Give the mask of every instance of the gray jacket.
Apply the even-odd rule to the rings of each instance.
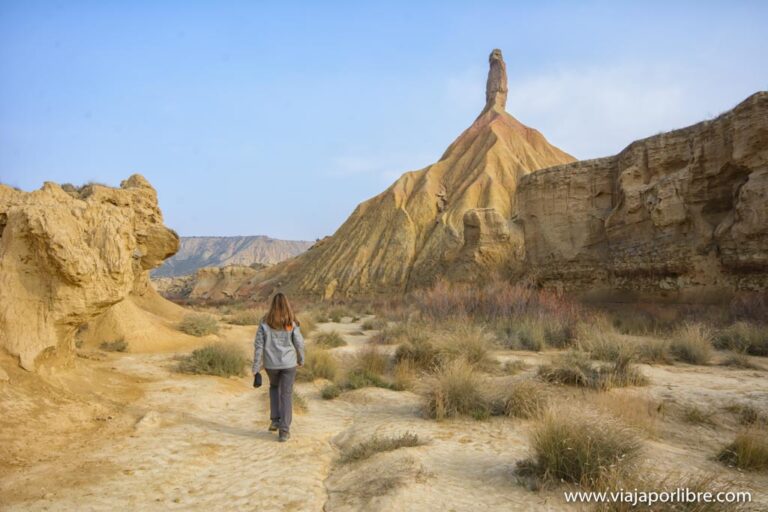
[[[286,369],[295,367],[299,364],[303,364],[305,352],[304,341],[299,326],[294,323],[293,329],[289,331],[273,329],[263,321],[257,331],[254,344],[253,374],[261,370],[263,358],[263,367],[267,369]]]

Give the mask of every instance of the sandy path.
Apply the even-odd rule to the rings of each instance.
[[[123,354],[93,364],[137,380],[144,394],[124,410],[109,435],[94,438],[92,445],[0,478],[0,509],[6,511],[198,510],[315,510],[338,511],[440,510],[453,511],[500,510],[574,510],[563,503],[561,489],[532,493],[514,482],[514,464],[528,455],[527,431],[531,422],[506,418],[437,422],[421,418],[417,394],[371,388],[345,393],[331,402],[320,399],[321,382],[298,384],[298,390],[308,402],[309,412],[295,415],[290,443],[277,443],[275,434],[267,432],[267,389],[253,390],[249,378],[233,379],[179,375],[172,370],[175,362],[172,354]],[[739,396],[761,402],[765,399],[764,375],[753,372],[682,366],[643,368],[654,383],[642,391],[660,398],[674,397],[679,402],[719,396],[727,401]],[[710,459],[712,452],[724,433],[702,427],[683,436],[664,435],[664,439],[649,441],[648,459],[651,466],[686,471],[694,466],[706,471],[728,472]],[[377,454],[367,460],[342,466],[335,462],[339,449],[378,436],[402,434],[408,430],[428,441],[427,445]],[[338,330],[349,344],[334,350],[342,359],[365,347],[371,333],[359,334],[359,324],[321,324],[321,330]],[[249,348],[252,328],[232,326],[223,335]],[[520,358],[534,365],[548,356],[505,351],[496,355],[505,360]],[[755,489],[767,489],[764,475],[744,475],[744,483]]]

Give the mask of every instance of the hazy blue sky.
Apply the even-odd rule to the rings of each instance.
[[[265,234],[289,239],[311,239],[332,233],[359,202],[379,192],[403,172],[431,164],[482,109],[488,52],[495,47],[503,49],[511,85],[507,110],[527,124],[540,129],[550,141],[581,159],[616,153],[634,139],[693,123],[729,109],[752,93],[768,87],[768,2],[708,1],[562,2],[374,2],[138,1],[0,1],[0,180],[30,191],[46,180],[79,183],[95,180],[115,185],[132,173],[143,173],[157,189],[167,224],[185,235]]]

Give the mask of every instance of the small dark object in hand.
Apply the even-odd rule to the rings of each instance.
[[[262,377],[260,373],[256,373],[254,376],[254,378],[253,387],[258,388],[262,385]]]

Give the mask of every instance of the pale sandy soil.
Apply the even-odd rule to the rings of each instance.
[[[515,481],[514,464],[528,455],[528,421],[505,418],[435,422],[421,417],[417,394],[371,388],[345,393],[333,401],[319,398],[323,382],[297,384],[308,405],[308,412],[294,416],[293,439],[282,444],[268,431],[267,390],[250,388],[250,378],[230,379],[175,374],[175,354],[109,354],[102,360],[79,359],[73,367],[48,374],[44,385],[19,371],[9,371],[13,384],[0,384],[0,406],[6,415],[0,419],[3,462],[0,466],[0,511],[41,510],[328,510],[434,510],[457,511],[496,510],[568,510],[562,499],[562,488],[533,493]],[[737,432],[735,420],[721,408],[736,402],[768,408],[767,372],[677,365],[642,367],[653,383],[649,387],[609,391],[631,405],[636,398],[664,405],[646,439],[646,466],[665,474],[716,474],[755,492],[755,510],[768,510],[768,474],[740,473],[714,462],[711,455]],[[409,430],[430,441],[427,445],[378,454],[367,460],[342,466],[335,462],[341,448],[377,436],[401,434]],[[692,426],[681,423],[677,410],[689,402],[719,410],[714,426]],[[321,330],[337,329],[350,344],[335,350],[341,359],[365,346],[370,333],[359,335],[359,324],[321,324]],[[565,388],[556,391],[564,402],[582,400],[585,408],[597,408],[602,402],[594,394]],[[222,337],[249,347],[254,327],[227,327]],[[549,354],[498,352],[500,359],[523,359],[533,367]]]

